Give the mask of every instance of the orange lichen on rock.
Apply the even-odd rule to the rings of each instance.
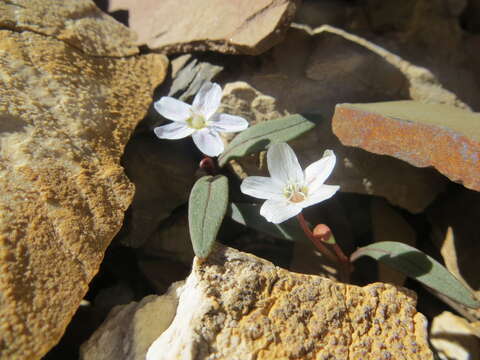
[[[0,183],[1,190],[0,205],[0,359],[40,359],[60,338],[88,289],[88,284],[98,270],[105,250],[122,225],[124,214],[133,197],[134,189],[120,165],[120,158],[126,143],[138,122],[143,118],[152,100],[153,89],[164,79],[168,60],[161,55],[121,58],[89,56],[61,40],[28,31],[18,32],[2,29],[0,36]]]
[[[432,359],[432,354],[428,346],[425,317],[415,310],[415,293],[405,289],[382,283],[377,283],[362,287],[343,284],[317,276],[292,273],[257,257],[228,248],[218,247],[205,263],[195,261],[192,273],[181,291],[176,316],[170,327],[154,342],[147,356],[147,360],[174,359],[334,359]]]

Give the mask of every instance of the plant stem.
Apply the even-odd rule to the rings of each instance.
[[[300,212],[297,216],[297,218],[302,229],[306,235],[312,242],[318,250],[330,260],[336,262],[338,261],[337,257],[323,244],[321,240],[315,237],[307,224],[302,212]]]
[[[323,224],[317,224],[313,230],[313,236],[319,240],[327,244],[332,246],[335,253],[338,259],[344,266],[349,275],[352,271],[352,265],[350,260],[344,253],[340,246],[336,242],[332,235],[331,229],[327,225]]]
[[[331,236],[332,236],[331,231],[326,225],[317,225],[312,233],[302,213],[300,213],[297,218],[303,231],[321,253],[328,257],[331,260],[340,264],[339,272],[342,279],[348,283],[352,270],[352,265],[349,258],[344,253],[338,244],[334,241],[333,244],[328,243]],[[330,244],[334,250],[334,254],[327,248],[325,244]]]

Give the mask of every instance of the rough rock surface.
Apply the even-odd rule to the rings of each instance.
[[[181,289],[176,316],[171,325],[152,345],[147,354],[147,360],[174,359],[290,359],[294,358],[311,359],[433,359],[426,338],[426,321],[423,315],[415,311],[415,296],[411,291],[380,283],[372,284],[362,288],[339,283],[317,276],[291,273],[257,257],[228,248],[218,247],[207,261],[202,264],[195,260],[192,273]]]
[[[412,101],[397,101],[366,104],[343,104],[337,105],[332,122],[333,131],[345,145],[355,146],[377,154],[389,155],[408,162],[417,167],[425,167],[432,166],[453,181],[458,182],[471,189],[480,191],[480,114],[440,104],[428,104]]]
[[[177,289],[183,282],[173,284],[167,293],[161,296],[150,295],[144,298],[138,303],[134,302],[127,305],[121,305],[113,308],[104,322],[95,332],[88,341],[83,344],[80,349],[80,360],[107,360],[111,359],[134,360],[144,360],[148,349],[151,343],[167,329],[174,317],[178,302]]]
[[[135,44],[135,36],[130,30],[97,8],[92,0],[77,0],[73,1],[57,0],[13,0],[0,2],[0,28],[16,31],[30,31],[40,34],[51,36],[64,41],[88,55],[99,56],[126,56],[138,53],[138,49]]]
[[[152,49],[168,53],[180,53],[210,50],[227,53],[236,53],[254,55],[264,52],[282,39],[284,33],[292,19],[299,2],[298,0],[246,0],[240,1],[206,0],[201,1],[191,0],[178,1],[174,0],[157,1],[153,0],[109,0],[109,11],[127,10],[129,14],[129,25],[138,35],[138,44],[146,44]]]
[[[46,353],[59,339],[87,290],[89,282],[97,272],[105,250],[113,237],[121,227],[125,211],[132,200],[134,188],[118,164],[125,145],[134,128],[144,115],[150,103],[153,90],[165,76],[167,60],[161,55],[128,58],[92,57],[63,41],[29,31],[16,32],[3,29],[0,34],[0,185],[2,192],[0,199],[0,340],[0,359],[36,359]],[[11,2],[3,2],[4,6],[10,6]],[[85,36],[90,33],[87,26]]]

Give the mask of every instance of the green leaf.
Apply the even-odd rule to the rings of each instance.
[[[280,224],[275,224],[267,221],[259,212],[261,206],[254,204],[236,203],[232,203],[230,215],[234,221],[248,227],[270,235],[277,238],[285,239],[291,241],[299,240],[310,241],[300,227],[296,219],[291,219]]]
[[[196,181],[192,189],[189,199],[188,211],[190,235],[194,251],[197,257],[204,259],[208,256],[211,251],[221,224],[226,213],[228,202],[228,181],[226,177],[220,175],[218,176],[205,176]]]
[[[458,280],[443,266],[431,257],[416,249],[408,245],[397,242],[386,241],[377,243],[357,249],[352,255],[351,260],[353,261],[362,256],[368,256],[386,264],[429,287],[459,303],[472,308],[480,308],[480,302],[476,300],[474,294],[468,289]]]
[[[270,145],[276,143],[289,141],[311,129],[316,125],[312,122],[298,114],[260,123],[247,129],[235,137],[226,148],[224,152],[218,157],[219,165],[224,166],[230,160],[263,150]]]

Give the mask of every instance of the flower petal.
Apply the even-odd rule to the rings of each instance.
[[[265,217],[267,221],[277,224],[285,221],[294,216],[298,214],[302,211],[302,207],[297,204],[290,203],[286,201],[270,200],[266,200],[262,206],[260,210],[260,214]]]
[[[166,125],[154,128],[154,132],[157,137],[161,139],[180,139],[191,135],[195,130],[190,128],[184,123],[180,122],[173,122]]]
[[[217,132],[207,129],[202,129],[204,130],[197,131],[193,133],[192,137],[195,144],[199,149],[203,153],[208,156],[217,156],[224,151],[224,145],[222,140]]]
[[[191,115],[191,106],[183,102],[172,97],[162,97],[160,100],[154,103],[154,107],[157,112],[164,117],[173,121],[185,122]]]
[[[268,177],[254,176],[250,176],[243,180],[240,188],[243,193],[257,198],[264,199],[274,199],[278,200],[285,199],[280,186],[272,181],[272,179]]]
[[[298,203],[300,206],[304,208],[318,203],[328,199],[331,197],[339,190],[340,186],[336,185],[323,185],[318,188],[317,188],[315,192],[309,193],[309,194],[306,200],[300,203]]]
[[[197,112],[204,116],[208,120],[217,110],[219,108],[222,96],[222,89],[218,84],[209,82],[205,82],[195,96],[192,106],[195,112]]]
[[[294,152],[288,144],[284,143],[279,143],[271,146],[267,152],[267,163],[270,174],[274,181],[276,181],[282,184],[299,183],[304,183],[304,175],[302,169]]]
[[[310,192],[311,191],[314,192],[322,185],[332,172],[336,162],[336,158],[334,153],[330,150],[325,150],[323,157],[319,160],[309,165],[305,170],[305,180]]]
[[[213,122],[212,125],[217,131],[222,132],[237,132],[245,130],[249,125],[248,121],[243,118],[239,116],[229,115],[230,114],[217,113],[212,116],[211,121]]]

